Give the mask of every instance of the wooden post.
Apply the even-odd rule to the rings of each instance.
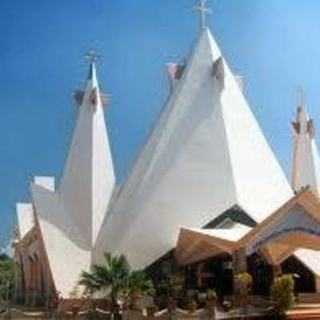
[[[196,274],[197,278],[197,284],[198,288],[201,288],[202,286],[202,274],[203,264],[201,263],[200,262],[197,266],[197,270]]]

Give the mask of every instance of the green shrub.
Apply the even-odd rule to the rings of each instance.
[[[197,302],[195,300],[191,300],[190,303],[189,303],[187,308],[190,313],[192,313],[196,312],[197,308]]]
[[[217,299],[217,295],[215,290],[213,289],[208,289],[207,292],[207,299],[210,300],[215,300]]]
[[[180,272],[176,272],[169,275],[164,279],[160,281],[160,282],[157,286],[156,294],[162,296],[173,297],[178,298],[183,296],[184,287],[185,279],[184,274]]]
[[[294,304],[294,281],[292,275],[283,275],[281,276],[276,278],[273,283],[271,289],[271,297],[275,304],[275,311],[280,315],[284,315],[287,310]]]
[[[249,294],[251,290],[253,281],[252,277],[249,273],[245,272],[234,275],[235,276],[235,280],[236,304],[244,308],[248,307],[249,301]]]
[[[14,263],[12,259],[5,255],[0,255],[0,301],[6,301],[11,298],[13,290],[14,284],[14,275],[15,267],[17,268]],[[16,270],[17,272],[20,270]]]
[[[236,290],[239,295],[243,296],[247,296],[250,292],[252,285],[253,281],[252,277],[249,273],[245,272],[234,275],[235,276],[235,280]]]

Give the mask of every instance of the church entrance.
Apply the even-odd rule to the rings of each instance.
[[[315,278],[314,274],[299,261],[296,257],[292,256],[287,259],[281,264],[283,274],[292,274],[294,278],[295,286],[295,292],[304,293],[312,293],[316,292],[316,287]]]
[[[260,254],[254,253],[247,260],[248,274],[249,272],[253,279],[253,284],[252,293],[256,295],[260,295],[265,296],[269,295],[273,279],[273,272],[272,268]]]
[[[223,296],[230,295],[233,293],[233,274],[231,257],[226,256],[222,256],[217,259],[214,259],[208,262],[208,269],[211,270],[214,275],[213,282],[213,287],[216,292],[218,297],[222,300]]]
[[[227,295],[231,295],[233,291],[233,278],[232,261],[230,255],[223,255],[210,259],[204,262],[193,265],[188,267],[186,285],[187,289],[196,289],[203,292],[207,291],[209,289],[214,289],[219,299],[221,299]]]

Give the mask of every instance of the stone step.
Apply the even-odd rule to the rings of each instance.
[[[320,306],[320,293],[301,293],[303,294],[299,294],[298,299],[299,303],[305,303],[314,304],[318,303]]]

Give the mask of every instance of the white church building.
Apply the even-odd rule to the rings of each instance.
[[[61,180],[57,184],[54,177],[34,177],[30,187],[30,203],[17,203],[18,232],[14,242],[16,262],[20,269],[16,282],[16,297],[27,304],[37,304],[43,297],[47,300],[58,294],[65,299],[71,298],[79,290],[78,281],[82,271],[102,262],[104,253],[125,254],[132,268],[150,270],[160,277],[162,263],[174,265],[198,276],[196,286],[218,285],[214,277],[216,263],[211,271],[209,261],[234,261],[233,272],[247,270],[252,255],[259,255],[273,271],[283,265],[284,269],[299,265],[313,279],[313,291],[320,291],[320,195],[320,160],[314,137],[314,126],[303,105],[298,106],[297,115],[293,128],[292,180],[290,184],[261,130],[247,102],[238,79],[229,67],[211,32],[203,23],[195,43],[185,63],[169,65],[171,89],[166,105],[126,180],[120,186],[116,180],[104,112],[105,97],[100,91],[95,62],[91,62],[85,89],[76,93],[75,98],[79,105],[73,136]],[[201,271],[205,269],[213,274],[207,282],[201,278]]]

